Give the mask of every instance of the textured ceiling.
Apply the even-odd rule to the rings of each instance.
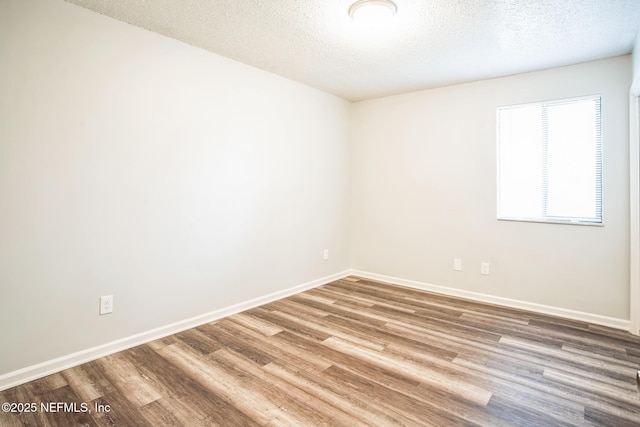
[[[640,0],[395,0],[399,11],[391,24],[376,31],[358,25],[349,18],[347,11],[353,0],[66,0],[97,12],[283,76],[353,101],[571,64],[630,53],[640,24]]]

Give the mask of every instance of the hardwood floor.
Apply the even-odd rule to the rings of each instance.
[[[0,413],[0,426],[105,426],[222,425],[226,426],[277,425],[313,426],[398,425],[454,426],[539,426],[602,425],[619,427],[640,425],[640,400],[636,384],[637,371],[640,366],[640,339],[627,333],[584,323],[494,306],[349,277],[267,305],[140,346],[1,392],[0,403],[36,403],[36,412]]]

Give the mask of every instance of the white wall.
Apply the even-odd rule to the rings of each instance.
[[[337,273],[349,268],[348,197],[349,185],[348,102],[276,76],[57,0],[3,0],[0,4],[0,326],[0,375],[11,371]],[[115,313],[98,317],[98,297],[114,294]],[[330,249],[330,260],[322,261],[323,248]]]
[[[484,294],[621,319],[629,319],[629,216],[628,93],[631,82],[631,57],[625,56],[572,66],[361,102],[354,105],[352,124],[353,203],[352,208],[352,267],[357,270]],[[562,225],[501,221],[496,221],[496,147],[495,118],[497,106],[598,93],[602,95],[604,159],[603,227]],[[491,275],[480,276],[480,261],[491,262]],[[463,272],[453,272],[453,257],[463,258]]]
[[[629,98],[630,134],[630,247],[630,312],[631,332],[640,335],[640,205],[640,133],[638,128],[640,121],[640,112],[638,106],[638,98],[640,94],[640,30],[636,36],[632,56],[632,85]]]
[[[636,38],[632,54],[632,59],[633,63],[632,68],[632,74],[633,78],[632,81],[631,94],[636,97],[640,96],[640,31],[636,34]]]

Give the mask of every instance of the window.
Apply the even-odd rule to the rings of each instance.
[[[498,164],[498,219],[583,224],[602,224],[602,153],[600,108],[601,100],[599,96],[584,97],[497,108]]]

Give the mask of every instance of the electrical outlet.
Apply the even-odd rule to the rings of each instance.
[[[323,260],[328,260],[329,258],[329,251],[328,249],[324,249],[323,254]]]
[[[489,275],[490,271],[490,264],[487,262],[482,262],[481,265],[481,271],[480,271],[482,275]]]
[[[453,265],[453,270],[456,271],[462,271],[462,260],[455,257]]]
[[[101,296],[100,299],[100,310],[99,314],[102,315],[108,314],[113,312],[113,295],[109,295],[107,296]]]

